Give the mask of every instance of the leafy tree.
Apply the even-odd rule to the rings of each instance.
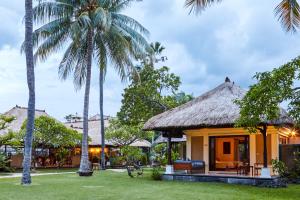
[[[10,146],[13,147],[19,147],[21,145],[20,141],[16,139],[16,133],[15,133],[11,131],[7,132],[9,133],[0,136],[0,147],[4,145]]]
[[[42,153],[46,149],[54,148],[57,149],[57,155],[60,166],[64,160],[60,155],[65,155],[66,149],[73,147],[80,144],[81,138],[81,134],[74,130],[66,127],[65,125],[50,117],[46,116],[41,116],[35,119],[35,124],[33,144],[33,155],[35,158],[35,149],[38,148],[42,150]],[[25,129],[27,122],[26,120],[22,126],[20,131],[17,137],[22,142],[25,135]]]
[[[15,138],[15,133],[9,130],[6,134],[0,135],[0,147],[4,145],[8,145],[11,146],[16,147],[20,145],[19,140],[18,142]],[[11,116],[8,116],[0,115],[0,130],[6,129],[8,124],[15,120],[15,117]]]
[[[180,78],[174,74],[169,72],[169,68],[165,66],[159,69],[155,69],[150,65],[146,65],[141,69],[139,71],[139,81],[133,78],[129,86],[124,90],[121,109],[117,114],[118,117],[122,123],[133,125],[137,125],[146,121],[153,116],[158,114],[168,109],[175,107],[192,99],[192,95],[186,95],[183,93],[178,93],[178,89],[180,85]]]
[[[2,130],[8,127],[7,126],[7,125],[12,122],[15,118],[11,116],[8,116],[0,115],[0,130]]]
[[[300,8],[299,4],[297,0],[281,0],[281,2],[276,6],[275,11],[275,15],[278,16],[278,19],[281,23],[284,29],[288,32],[295,32],[298,27],[299,29],[300,23]],[[190,12],[196,11],[194,12],[199,13],[203,11],[208,7],[215,3],[223,1],[221,0],[186,0],[185,2],[185,6],[189,8],[190,8]]]
[[[148,139],[151,134],[150,132],[145,133],[142,129],[142,124],[137,125],[139,126],[122,124],[118,119],[113,119],[109,121],[109,126],[106,130],[106,139],[112,142],[114,145],[122,147],[123,146],[127,146],[133,143],[138,140],[147,139]]]
[[[79,144],[80,144],[81,138],[81,134],[77,132],[78,131],[66,127],[65,125],[58,121],[53,118],[46,116],[41,116],[35,119],[34,139],[33,140],[33,147],[36,148],[46,148],[73,147]],[[27,123],[27,119],[23,124],[21,128],[20,132],[18,136],[21,141],[23,137],[24,139],[25,128]]]
[[[124,161],[125,161],[127,165],[134,164],[135,164],[140,161],[146,156],[142,151],[143,150],[137,147],[128,146],[124,146],[122,147],[121,147],[120,151]]]
[[[300,117],[299,113],[300,107],[299,100],[300,88],[293,86],[299,78],[299,72],[300,60],[296,59],[270,72],[257,73],[254,77],[256,78],[258,82],[250,87],[250,89],[242,100],[236,101],[241,109],[240,114],[240,118],[236,121],[236,126],[246,127],[250,133],[256,133],[258,129],[262,133],[264,141],[264,167],[267,167],[267,122],[278,119],[281,111],[279,107],[279,104],[284,101],[289,101],[289,109],[288,109],[290,113],[299,124]]]
[[[33,15],[32,0],[25,0],[25,40],[24,45],[26,61],[26,66],[27,82],[29,93],[28,105],[27,116],[28,121],[26,129],[26,135],[24,143],[25,145],[24,150],[23,167],[23,171],[22,175],[21,184],[26,185],[31,184],[31,176],[30,174],[31,160],[32,142],[34,125],[35,113],[35,76],[34,69],[33,46]]]
[[[1,153],[0,154],[0,171],[9,172],[13,171],[12,170],[9,166],[10,161],[5,154]]]

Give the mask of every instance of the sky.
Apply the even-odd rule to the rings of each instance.
[[[300,54],[300,35],[285,33],[280,24],[274,16],[274,7],[281,1],[241,0],[226,0],[211,7],[198,15],[189,14],[188,10],[184,7],[184,0],[142,0],[144,1],[132,4],[124,13],[140,22],[150,31],[149,42],[160,41],[166,48],[164,55],[168,57],[168,62],[157,64],[156,68],[162,65],[170,66],[170,71],[180,76],[182,84],[179,90],[192,94],[196,97],[224,82],[226,75],[237,84],[246,89],[255,82],[252,78],[255,73],[273,69],[291,60]],[[20,54],[20,46],[24,38],[24,26],[23,22],[24,10],[24,2],[19,0],[1,0],[0,5],[0,17],[1,21],[0,36],[0,113],[4,113],[16,105],[27,106],[28,92],[26,78],[25,56]],[[48,114],[60,120],[70,113],[83,113],[83,90],[75,91],[72,80],[61,81],[58,76],[58,65],[62,56],[63,50],[49,58],[45,63],[39,63],[36,67],[36,108],[45,109]],[[111,66],[108,71],[104,88],[104,110],[106,115],[115,116],[120,108],[123,90],[128,83],[121,82],[116,72]],[[90,116],[99,113],[98,73],[94,64],[93,69],[90,103]]]

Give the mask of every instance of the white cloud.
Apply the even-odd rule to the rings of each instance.
[[[227,75],[238,84],[246,87],[254,81],[250,78],[258,71],[269,70],[282,64],[299,55],[300,38],[298,34],[294,35],[285,34],[274,16],[273,10],[277,2],[256,0],[251,1],[247,0],[227,0],[209,8],[200,15],[188,15],[188,10],[184,8],[182,0],[163,0],[159,1],[145,1],[134,4],[125,13],[141,22],[151,33],[150,41],[160,41],[166,48],[165,54],[169,60],[164,64],[170,67],[172,71],[181,77],[182,83],[182,90],[197,96],[223,82]],[[19,52],[19,47],[23,37],[23,27],[22,20],[24,13],[23,4],[18,0],[0,1],[0,16],[3,20],[0,29],[0,97],[0,112],[4,112],[16,104],[27,106],[27,92],[25,62],[24,57]],[[38,65],[36,69],[37,107],[43,109],[59,119],[70,113],[82,113],[83,99],[83,90],[75,93],[71,78],[65,82],[59,81],[57,73],[57,66],[61,57],[61,52],[50,58],[46,63]],[[120,109],[121,94],[126,84],[122,83],[114,70],[110,68],[107,74],[104,91],[106,114],[114,115]],[[94,65],[91,93],[90,110],[91,115],[99,112],[98,99],[98,73]]]

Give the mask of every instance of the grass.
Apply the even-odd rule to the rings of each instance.
[[[16,200],[20,199],[25,200],[70,200],[118,200],[153,199],[157,200],[162,199],[166,200],[183,199],[220,199],[224,200],[245,199],[270,199],[274,200],[281,199],[298,199],[300,195],[300,185],[291,185],[287,188],[278,189],[260,188],[249,186],[232,185],[216,183],[198,183],[178,182],[156,181],[151,180],[149,172],[142,178],[129,178],[126,173],[120,173],[107,171],[103,172],[95,172],[94,177],[80,177],[76,174],[49,175],[37,177],[33,177],[33,185],[24,187],[19,184],[20,178],[0,179],[0,200]]]

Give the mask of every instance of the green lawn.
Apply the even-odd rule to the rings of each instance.
[[[49,175],[37,177],[33,177],[33,185],[25,187],[19,184],[19,179],[0,179],[0,199],[3,200],[65,200],[97,200],[101,199],[110,200],[116,200],[153,199],[158,200],[163,199],[167,200],[182,199],[192,200],[199,199],[220,199],[224,200],[229,199],[268,199],[272,200],[281,199],[299,199],[300,193],[300,185],[289,185],[289,188],[278,189],[258,188],[250,186],[242,186],[225,184],[211,183],[196,183],[178,182],[152,181],[147,174],[142,178],[129,178],[126,173],[121,173],[105,171],[106,172],[96,172],[93,177],[78,177],[77,174]]]

